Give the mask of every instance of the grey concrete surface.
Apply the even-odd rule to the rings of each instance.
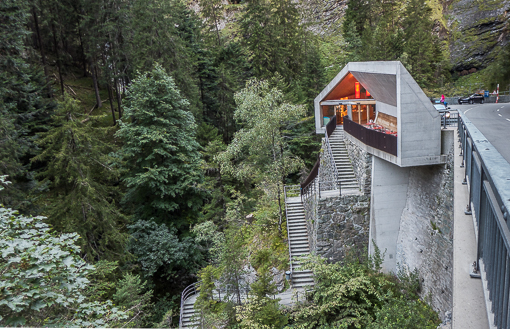
[[[467,186],[461,184],[465,175],[464,168],[460,168],[462,157],[459,156],[460,151],[458,138],[455,139],[454,190],[454,254],[453,259],[454,263],[453,278],[453,298],[452,329],[489,329],[489,324],[486,310],[482,284],[481,279],[474,279],[470,277],[471,265],[476,259],[476,241],[474,225],[472,216],[463,214],[468,202],[468,191]]]
[[[376,110],[388,113],[395,113],[398,134],[397,139],[397,156],[389,156],[379,155],[376,150],[364,149],[369,152],[401,167],[421,166],[426,165],[441,164],[445,162],[441,155],[441,148],[440,115],[431,103],[429,99],[403,65],[397,61],[379,61],[375,62],[350,62],[339,73],[321,92],[314,100],[316,125],[316,133],[324,133],[325,129],[322,125],[321,102],[325,102],[329,105],[338,104],[345,102],[352,103],[357,99],[342,100],[342,96],[349,96],[350,89],[342,85],[342,81],[352,74],[372,95],[376,103]]]
[[[496,104],[470,104],[459,105],[452,104],[451,109],[457,109],[466,115],[469,119],[480,131],[506,160],[510,163],[510,103],[500,103]]]
[[[397,240],[399,232],[401,215],[406,203],[409,175],[409,168],[403,168],[373,156],[372,171],[371,204],[370,225],[369,253],[373,254],[374,250],[373,241],[383,254],[385,252],[382,267],[385,272],[395,272],[396,264],[396,260]]]

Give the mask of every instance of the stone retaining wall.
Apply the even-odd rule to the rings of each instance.
[[[347,251],[355,247],[361,252],[368,247],[369,229],[369,214],[370,200],[369,196],[363,195],[352,196],[352,195],[322,198],[318,201],[316,231],[316,241],[313,241],[314,249],[315,253],[324,257],[331,262],[337,262],[343,259]]]
[[[334,167],[332,155],[328,151],[328,147],[325,138],[322,138],[322,144],[320,152],[320,158],[319,177],[320,187],[321,191],[332,190],[336,189],[336,180],[337,180]]]
[[[372,155],[367,152],[356,145],[346,138],[344,133],[344,142],[348,152],[349,158],[351,159],[351,163],[353,167],[354,173],[357,179],[362,192],[367,195],[370,195],[371,188],[372,162]]]

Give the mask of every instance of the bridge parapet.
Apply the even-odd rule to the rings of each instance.
[[[492,305],[488,311],[494,313],[494,324],[499,328],[510,328],[510,191],[510,165],[466,116],[460,113],[459,118],[458,128],[465,168],[465,178],[463,183],[467,184],[469,188],[469,200],[465,213],[473,215],[476,224],[477,250],[476,268],[473,274],[480,273],[484,282],[485,292]]]

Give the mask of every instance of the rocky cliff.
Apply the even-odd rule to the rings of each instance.
[[[510,18],[510,0],[455,0],[445,4],[444,16],[447,20],[448,37],[450,42],[450,57],[452,65],[452,70],[460,73],[475,69],[485,68],[496,57],[502,46],[506,45],[508,41],[508,37]]]

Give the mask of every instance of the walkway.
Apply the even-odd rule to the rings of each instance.
[[[452,329],[487,329],[489,328],[481,279],[475,279],[470,277],[471,265],[476,259],[477,252],[473,216],[464,214],[468,201],[468,187],[462,184],[465,172],[464,168],[460,168],[462,160],[460,153],[459,142],[457,136],[455,136],[454,178],[454,253],[453,260],[454,264],[453,273],[453,302]]]

